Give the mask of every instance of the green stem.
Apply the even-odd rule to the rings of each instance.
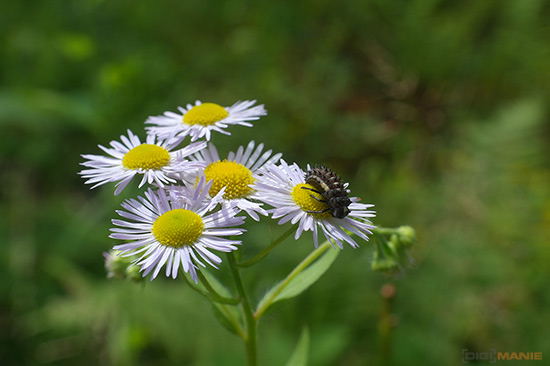
[[[207,298],[208,300],[224,304],[236,305],[240,302],[240,298],[230,298],[224,297],[218,294],[211,286],[207,281],[205,277],[197,270],[198,277],[202,284],[208,291],[205,291],[197,286],[197,285],[189,280],[186,276],[182,276],[186,282],[189,287],[196,292]]]
[[[221,302],[216,299],[208,292],[203,290],[196,286],[196,283],[190,282],[186,275],[182,276],[190,288],[205,297],[209,300],[213,302],[213,307],[215,302],[220,303],[219,308],[225,315],[229,322],[233,325],[235,330],[241,339],[246,340],[246,335],[239,321],[234,317],[232,313],[223,302]],[[241,299],[236,299],[239,301]]]
[[[384,245],[386,242],[386,240],[383,235],[377,232],[374,232],[373,239],[375,240],[373,240],[376,246],[378,251],[379,251],[385,255],[385,252]]]
[[[290,229],[283,233],[280,237],[275,240],[267,247],[255,256],[252,258],[240,263],[236,263],[238,267],[245,268],[249,267],[257,263],[263,259],[270,251],[285,240],[289,236],[296,231],[297,225],[298,224],[294,224]]]
[[[257,321],[253,314],[249,299],[244,288],[240,272],[233,252],[229,252],[227,255],[231,270],[241,300],[241,306],[245,317],[246,331],[247,331],[246,336],[245,343],[247,355],[248,366],[257,366]]]
[[[255,319],[259,319],[271,304],[272,302],[279,294],[295,277],[312,263],[328,249],[332,246],[329,241],[325,241],[325,242],[313,251],[301,262],[294,269],[283,281],[278,284],[276,288],[271,295],[267,300],[263,302],[262,306],[258,308],[254,314]]]
[[[393,299],[395,292],[395,286],[392,284],[385,284],[382,288],[380,292],[382,299],[382,301],[378,324],[380,357],[380,365],[387,366],[391,365],[391,341],[393,328],[394,328],[392,311]]]
[[[373,234],[385,235],[389,235],[393,234],[397,232],[397,229],[395,228],[376,228],[372,230]]]
[[[234,305],[235,305],[239,304],[241,300],[239,298],[225,297],[218,294],[210,284],[204,275],[199,271],[197,271],[198,278],[211,296],[210,299],[219,303]]]

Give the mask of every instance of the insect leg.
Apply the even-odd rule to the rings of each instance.
[[[319,194],[320,194],[324,193],[317,190],[310,188],[302,186],[301,189],[304,189],[312,191]]]
[[[324,193],[317,190],[310,188],[301,186],[303,187],[300,188],[304,189],[309,190],[313,192],[317,193],[321,195]],[[328,202],[326,200],[322,200],[318,198],[313,195],[311,195],[309,196],[320,202],[324,202],[324,203]]]
[[[318,202],[322,202],[324,203],[328,202],[326,200],[322,200],[318,198],[313,195],[310,195],[310,197],[311,197],[318,201]]]
[[[319,211],[304,211],[307,213],[324,213],[329,211],[331,209],[329,208]]]

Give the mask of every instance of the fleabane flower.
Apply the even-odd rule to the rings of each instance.
[[[246,230],[236,227],[243,224],[245,218],[236,216],[240,212],[235,206],[219,205],[223,192],[209,200],[205,199],[212,184],[201,178],[192,194],[184,199],[173,199],[170,190],[159,189],[155,191],[150,188],[145,192],[145,196],[127,200],[122,204],[123,210],[116,211],[124,220],[116,219],[111,221],[116,227],[111,229],[111,238],[130,241],[124,244],[116,245],[113,249],[122,251],[120,255],[127,256],[140,255],[132,264],[139,266],[144,277],[152,272],[151,281],[157,276],[165,265],[165,275],[176,279],[180,267],[197,282],[197,271],[200,267],[206,267],[206,263],[216,268],[222,261],[212,250],[226,252],[236,250],[241,241],[223,237],[240,235]]]
[[[289,221],[293,224],[299,223],[294,239],[299,238],[304,231],[313,231],[314,246],[318,247],[318,234],[319,228],[328,241],[342,249],[345,241],[353,247],[359,247],[356,242],[345,230],[357,235],[361,239],[368,240],[367,234],[372,234],[371,229],[375,228],[368,219],[375,216],[375,211],[366,210],[374,205],[358,203],[359,199],[355,197],[350,197],[349,214],[341,219],[333,217],[328,205],[320,194],[316,192],[316,188],[305,182],[305,172],[295,164],[289,165],[282,159],[280,165],[265,166],[263,170],[263,179],[256,182],[254,186],[260,199],[274,208],[270,210],[274,219],[280,218],[279,225],[283,224]]]
[[[120,141],[112,141],[109,148],[98,145],[108,156],[83,154],[82,157],[88,160],[80,164],[91,169],[85,169],[78,173],[88,180],[84,183],[93,184],[92,188],[110,182],[116,182],[115,196],[125,188],[135,175],[143,175],[139,188],[146,183],[150,184],[154,183],[161,187],[177,181],[172,177],[183,171],[204,167],[200,162],[187,160],[186,157],[206,147],[206,142],[195,142],[179,150],[171,151],[179,143],[174,140],[164,140],[156,141],[156,136],[148,135],[145,143],[141,143],[140,138],[128,130],[128,137],[122,135]]]
[[[253,127],[249,121],[254,121],[267,114],[263,104],[254,106],[256,100],[252,101],[240,101],[229,107],[223,107],[214,103],[204,103],[196,100],[195,105],[189,104],[184,108],[178,107],[179,114],[170,111],[166,112],[161,116],[151,116],[144,122],[155,126],[147,127],[148,133],[156,135],[161,139],[175,138],[181,141],[189,135],[192,142],[204,137],[209,142],[213,130],[230,136],[230,133],[224,130],[231,125],[239,125]]]
[[[256,146],[253,140],[246,147],[240,146],[236,152],[229,152],[226,158],[222,160],[215,146],[210,142],[208,147],[191,156],[190,159],[204,164],[205,166],[203,173],[207,181],[212,181],[212,185],[209,190],[209,197],[217,196],[221,190],[224,189],[223,197],[224,201],[235,205],[240,209],[244,211],[255,220],[259,220],[258,214],[266,216],[268,212],[261,207],[263,203],[259,202],[255,190],[250,186],[255,182],[262,177],[260,175],[261,168],[265,165],[269,165],[279,161],[282,155],[281,153],[272,154],[272,150],[263,151],[264,147],[262,143]],[[185,178],[188,182],[195,183],[199,177],[192,175]]]

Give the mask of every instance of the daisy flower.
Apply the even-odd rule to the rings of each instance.
[[[124,209],[116,212],[125,220],[116,219],[111,221],[116,227],[111,229],[111,238],[130,241],[124,244],[116,245],[113,249],[121,251],[120,255],[126,256],[141,255],[131,263],[141,267],[144,277],[152,272],[151,279],[152,281],[166,264],[165,275],[176,279],[180,266],[197,282],[197,269],[207,266],[202,261],[216,268],[222,261],[212,250],[227,252],[236,250],[241,241],[225,238],[221,238],[241,234],[246,230],[234,227],[243,224],[245,218],[236,216],[240,211],[233,206],[222,205],[221,210],[214,211],[220,202],[223,191],[211,200],[204,199],[212,183],[206,183],[204,178],[201,178],[193,194],[185,199],[172,199],[170,190],[159,189],[154,191],[150,188],[145,192],[145,196],[127,200],[121,205]]]
[[[147,119],[145,123],[155,125],[152,127],[147,127],[148,133],[156,135],[161,139],[165,139],[175,137],[182,141],[185,137],[189,135],[192,142],[204,137],[208,142],[211,137],[211,131],[216,131],[230,136],[230,133],[224,130],[230,125],[239,125],[252,127],[252,123],[247,121],[257,120],[262,116],[267,114],[263,104],[255,106],[256,100],[252,101],[240,101],[229,107],[223,107],[214,103],[203,103],[200,101],[196,101],[194,106],[188,103],[185,108],[178,107],[179,113],[170,112],[166,112],[161,116],[152,116]]]
[[[299,223],[295,236],[297,240],[304,231],[313,231],[314,246],[318,247],[318,232],[320,228],[324,236],[334,245],[343,248],[343,242],[347,242],[353,247],[358,247],[357,243],[345,230],[357,235],[361,239],[368,240],[367,234],[372,234],[371,229],[375,228],[367,218],[375,216],[375,211],[366,210],[374,205],[358,203],[359,198],[350,196],[349,214],[341,219],[333,217],[330,212],[328,204],[323,200],[322,196],[314,191],[315,187],[305,182],[305,172],[295,164],[289,165],[282,159],[280,165],[273,165],[264,167],[263,174],[263,179],[255,183],[254,187],[262,201],[274,207],[270,211],[274,219],[280,218],[279,225],[283,224],[289,221],[293,224]]]
[[[215,146],[210,142],[208,148],[204,149],[189,158],[193,161],[200,162],[205,166],[204,173],[206,180],[213,182],[209,192],[210,198],[218,195],[221,190],[224,189],[223,200],[235,205],[240,209],[244,211],[255,220],[259,221],[258,213],[267,217],[267,211],[261,207],[262,203],[257,201],[258,198],[254,189],[251,188],[251,184],[261,178],[260,173],[262,167],[279,161],[282,155],[281,153],[272,154],[272,150],[263,151],[264,147],[263,142],[256,146],[253,140],[246,147],[240,146],[236,152],[229,152],[226,158],[222,160]],[[198,179],[196,175],[188,175],[184,178],[182,175],[182,179],[194,184]]]
[[[145,143],[141,143],[140,138],[128,130],[128,137],[121,135],[121,142],[115,141],[110,142],[111,149],[98,144],[98,147],[110,156],[98,155],[81,155],[89,161],[80,164],[91,169],[82,170],[79,174],[84,178],[89,179],[84,183],[93,184],[92,188],[110,182],[117,182],[115,193],[116,196],[125,188],[135,175],[142,174],[143,178],[139,184],[139,188],[146,183],[155,183],[160,187],[177,181],[171,177],[184,170],[205,167],[201,163],[196,161],[191,162],[183,158],[206,147],[206,142],[193,143],[182,149],[171,151],[178,143],[174,140],[155,141],[155,136],[148,135]]]

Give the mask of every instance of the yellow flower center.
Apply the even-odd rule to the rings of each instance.
[[[317,218],[326,218],[331,217],[330,210],[326,212],[322,213],[312,213],[309,211],[321,211],[326,210],[330,206],[325,202],[320,202],[316,199],[323,200],[325,199],[318,193],[312,191],[309,189],[316,189],[311,185],[306,183],[296,185],[293,189],[291,195],[295,203],[304,211]],[[309,188],[304,190],[302,187]],[[313,198],[312,196],[316,197],[317,199]]]
[[[153,224],[152,231],[157,240],[163,245],[176,248],[180,248],[186,245],[192,245],[201,234],[204,226],[202,219],[199,215],[192,211],[184,209],[173,209],[159,216]]]
[[[125,155],[122,161],[123,166],[129,169],[142,169],[146,170],[149,169],[158,170],[167,165],[170,159],[170,156],[167,150],[162,147],[152,144],[143,144],[133,148],[127,153]]]
[[[226,187],[223,197],[226,199],[232,199],[246,197],[252,192],[252,188],[248,186],[256,181],[252,176],[252,172],[243,165],[233,161],[229,161],[225,160],[211,163],[206,167],[204,172],[207,181],[214,180],[209,191],[210,196],[213,197],[224,187]]]
[[[185,113],[183,117],[183,123],[190,125],[197,125],[208,126],[213,124],[218,121],[225,119],[229,114],[224,108],[217,104],[213,103],[204,103],[197,106],[195,106]]]

